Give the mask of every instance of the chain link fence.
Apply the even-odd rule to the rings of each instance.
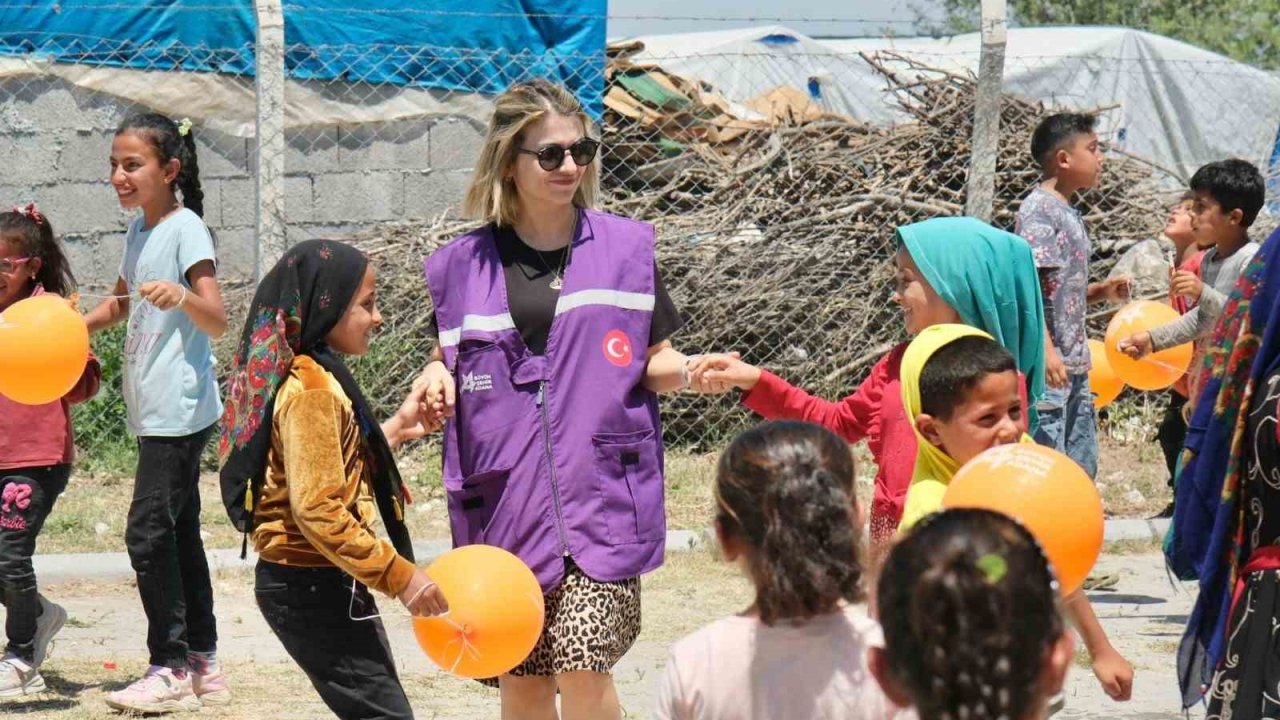
[[[266,142],[254,78],[238,73],[256,48],[143,47],[108,39],[79,39],[84,51],[75,63],[36,54],[0,56],[0,145],[10,154],[12,171],[0,182],[0,202],[39,202],[67,244],[88,305],[114,281],[126,222],[107,181],[107,160],[113,128],[128,113],[145,107],[195,121],[208,224],[217,233],[220,271],[233,329],[216,346],[225,371],[251,298],[254,276],[290,244],[313,237],[344,239],[361,246],[376,262],[385,325],[370,355],[354,363],[369,397],[389,412],[426,360],[430,302],[421,273],[422,258],[472,225],[456,214],[484,133],[491,95],[465,90],[480,83],[466,74],[482,66],[511,81],[542,76],[601,90],[603,209],[655,223],[661,276],[687,323],[674,342],[685,352],[733,350],[818,395],[835,400],[853,391],[877,358],[906,337],[892,297],[895,226],[964,211],[977,60],[976,51],[926,52],[888,41],[818,42],[774,27],[735,44],[690,37],[613,44],[596,54],[523,53],[423,46],[283,46],[289,74],[279,119],[283,142]],[[1221,60],[1192,63],[1139,56],[1006,57],[993,223],[1011,229],[1020,199],[1039,179],[1027,149],[1037,120],[1058,108],[1098,111],[1108,158],[1100,185],[1079,203],[1094,239],[1093,276],[1103,278],[1132,245],[1157,237],[1191,170],[1205,162],[1237,154],[1267,167],[1280,118],[1270,118],[1270,132],[1251,113],[1217,112],[1214,126],[1188,128],[1177,112],[1186,104],[1229,106],[1241,65]],[[119,470],[131,462],[119,391],[119,330],[94,338],[107,372],[101,397],[75,410],[82,463]],[[754,420],[733,398],[675,394],[662,400],[667,439],[674,448],[711,449]],[[258,170],[272,160],[284,168],[273,189],[282,201],[283,238],[263,237]],[[1126,432],[1143,431],[1163,396],[1137,393],[1113,407]],[[213,61],[237,72],[192,71]],[[1093,317],[1097,336],[1107,321],[1105,311]],[[1158,278],[1138,293],[1160,293]]]

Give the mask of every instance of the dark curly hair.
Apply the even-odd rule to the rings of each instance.
[[[858,602],[862,599],[859,535],[854,512],[854,460],[847,444],[831,432],[815,425],[797,422],[767,422],[740,434],[720,456],[715,487],[718,526],[726,537],[739,538],[747,547],[747,564],[756,588],[756,605],[761,621],[769,625],[781,619],[803,620],[835,610],[841,601]]]
[[[1013,519],[995,512],[975,509],[953,509],[931,516],[913,529],[888,555],[877,588],[877,605],[885,639],[884,653],[889,673],[910,695],[921,720],[1016,720],[1027,717],[1040,701],[1038,683],[1044,662],[1064,632],[1056,582],[1044,555],[1031,533]]]
[[[57,240],[48,218],[32,210],[14,210],[0,213],[0,240],[14,247],[23,257],[40,258],[40,267],[33,281],[42,285],[45,291],[65,296],[75,291],[76,282],[63,248]]]
[[[194,131],[189,129],[184,136],[180,131],[178,123],[163,115],[155,113],[142,113],[127,117],[116,130],[116,136],[131,133],[149,142],[156,152],[162,165],[175,158],[179,160],[179,171],[175,183],[182,194],[183,205],[202,218],[204,194],[200,182]]]

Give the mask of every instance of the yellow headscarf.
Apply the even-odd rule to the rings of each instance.
[[[941,324],[928,327],[916,336],[902,356],[900,375],[903,406],[917,438],[917,454],[911,483],[909,487],[899,531],[908,529],[923,517],[941,508],[943,496],[951,479],[960,468],[957,462],[923,436],[916,424],[916,418],[922,413],[919,382],[922,370],[934,353],[954,341],[964,337],[975,336],[993,339],[991,335],[974,327],[957,324]],[[1034,442],[1025,433],[1020,442]]]

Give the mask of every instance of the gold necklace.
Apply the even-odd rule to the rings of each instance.
[[[573,238],[576,237],[578,226],[578,216],[575,215],[575,223],[571,235],[570,243],[565,247],[565,251],[560,262],[559,270],[553,270],[543,257],[542,251],[533,248],[540,263],[548,273],[552,274],[553,278],[549,285],[550,289],[557,291],[561,290],[563,286],[563,278],[572,250]]]
[[[560,263],[559,270],[553,270],[545,260],[541,251],[534,250],[540,262],[547,272],[553,275],[553,278],[549,284],[550,289],[557,291],[561,290],[563,283],[562,277],[564,273],[572,243],[566,247]]]

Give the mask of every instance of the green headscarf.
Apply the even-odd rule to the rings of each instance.
[[[1027,384],[1029,429],[1033,434],[1038,426],[1037,403],[1044,391],[1044,310],[1038,274],[1030,247],[1020,236],[997,229],[972,217],[942,217],[899,227],[897,231],[899,239],[934,291],[958,313],[963,323],[987,332],[1011,353]]]

